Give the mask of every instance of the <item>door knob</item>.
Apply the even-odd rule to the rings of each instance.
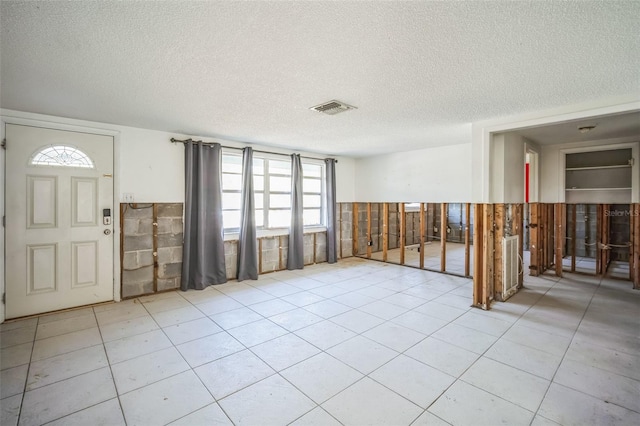
[[[110,235],[111,234],[111,230],[110,229],[106,229],[102,232],[106,235]]]

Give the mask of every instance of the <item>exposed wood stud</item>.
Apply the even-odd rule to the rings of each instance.
[[[474,207],[474,262],[473,285],[473,306],[484,309],[487,309],[487,301],[484,278],[485,276],[484,271],[485,263],[483,258],[484,252],[483,248],[484,237],[483,232],[485,216],[484,213],[484,204],[476,204]]]
[[[538,276],[540,273],[540,220],[539,203],[531,203],[529,206],[529,238],[530,260],[530,276]]]
[[[468,202],[465,205],[465,225],[464,236],[465,240],[464,267],[464,275],[469,277],[470,273],[470,231],[471,233],[470,226],[470,214],[471,206]]]
[[[313,233],[313,264],[316,264],[317,262],[316,258],[317,252],[317,233]]]
[[[563,259],[563,248],[565,240],[564,235],[563,219],[564,205],[560,203],[556,203],[554,207],[554,216],[555,232],[554,236],[555,248],[555,273],[557,277],[562,277]]]
[[[424,269],[424,251],[425,245],[424,247],[425,239],[425,220],[426,222],[425,213],[425,203],[420,203],[420,242],[419,251],[420,265],[420,269]]]
[[[440,219],[440,231],[441,253],[441,268],[440,268],[442,272],[446,271],[446,254],[447,230],[448,225],[447,210],[447,203],[440,203],[441,210]]]
[[[405,203],[398,203],[399,211],[399,216],[400,234],[399,239],[400,257],[399,261],[400,265],[404,265],[405,261],[405,250],[406,230]]]
[[[120,207],[120,262],[120,295],[124,294],[123,291],[123,275],[124,267],[123,269],[124,261],[124,225],[125,227],[124,218],[126,210],[126,203],[121,203],[119,207]]]
[[[601,261],[602,257],[600,251],[601,251],[600,247],[602,226],[601,219],[602,207],[599,203],[596,207],[596,239],[595,244],[596,269],[595,274],[598,275],[602,274]]]
[[[388,247],[388,241],[389,235],[388,237],[389,211],[389,203],[383,203],[383,231],[382,235],[383,239],[383,261],[385,262],[387,261]]]
[[[634,272],[633,281],[633,288],[640,291],[640,203],[636,203],[634,206],[632,216],[633,214],[633,268]]]
[[[283,251],[282,242],[282,236],[278,236],[278,240],[279,256],[279,270],[283,270],[283,256],[282,249]]]
[[[495,299],[501,301],[502,301],[503,286],[503,239],[505,235],[505,226],[507,211],[505,204],[494,204],[494,216],[493,221],[495,225],[494,230],[494,237],[492,243],[494,251],[494,271],[493,278]]]
[[[523,214],[524,208],[523,204],[514,204],[514,217],[512,221],[512,235],[518,235],[518,256],[519,254],[518,263],[518,288],[522,288],[523,286],[524,269],[523,260],[523,252],[524,242],[523,238],[524,234],[523,227],[524,220],[523,219]]]
[[[359,220],[358,203],[353,203],[353,218],[352,223],[353,221],[352,230],[352,243],[353,255],[356,256],[359,254],[358,238],[359,232]]]
[[[263,264],[263,257],[262,242],[262,238],[258,238],[258,274],[262,274],[263,272],[262,266]]]
[[[555,265],[555,253],[554,249],[555,239],[554,237],[555,233],[554,224],[555,226],[554,217],[554,205],[550,203],[551,204],[547,204],[548,213],[547,214],[547,267],[549,268],[553,265]]]
[[[372,252],[372,208],[371,203],[367,203],[367,258],[371,258]]]
[[[571,257],[571,272],[576,272],[576,241],[577,233],[576,235],[577,223],[576,225],[577,217],[577,204],[573,204],[571,207],[571,222],[570,235]]]
[[[343,213],[342,209],[343,203],[339,203],[339,221],[338,219],[339,227],[339,256],[341,260],[343,257],[343,243],[342,245],[343,237]]]
[[[154,293],[158,291],[158,277],[159,273],[158,252],[158,206],[156,203],[152,203],[152,218],[153,246],[152,250],[153,256],[153,291]]]

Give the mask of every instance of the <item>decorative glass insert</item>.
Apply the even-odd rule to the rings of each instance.
[[[94,168],[94,163],[86,154],[75,147],[66,145],[51,145],[40,150],[33,155],[30,162],[31,165],[56,166],[67,167],[90,168]]]

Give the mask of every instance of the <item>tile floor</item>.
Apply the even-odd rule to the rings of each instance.
[[[1,324],[1,425],[200,425],[223,424],[252,425],[384,425],[558,425],[640,425],[640,292],[629,290],[629,283],[574,275],[559,280],[553,277],[526,278],[526,289],[487,312],[471,309],[471,280],[354,258],[339,262],[261,276],[258,281],[225,284],[200,291],[174,292]]]

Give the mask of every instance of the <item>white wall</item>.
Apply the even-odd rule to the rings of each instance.
[[[493,135],[493,140],[491,146],[491,172],[490,176],[491,188],[491,203],[524,203],[525,167],[525,146],[528,141],[524,138],[514,133],[501,133]]]
[[[541,174],[540,181],[540,201],[546,203],[556,203],[565,201],[564,188],[564,151],[583,150],[595,150],[618,144],[631,144],[634,150],[633,155],[635,161],[632,171],[632,182],[634,186],[632,194],[632,202],[640,202],[640,177],[639,173],[640,163],[639,153],[640,149],[640,143],[637,138],[622,138],[552,145],[542,145],[540,167]],[[605,202],[605,201],[594,199],[592,203]]]
[[[472,156],[470,144],[459,144],[377,156],[358,159],[355,165],[355,194],[357,202],[471,202],[471,168]]]

